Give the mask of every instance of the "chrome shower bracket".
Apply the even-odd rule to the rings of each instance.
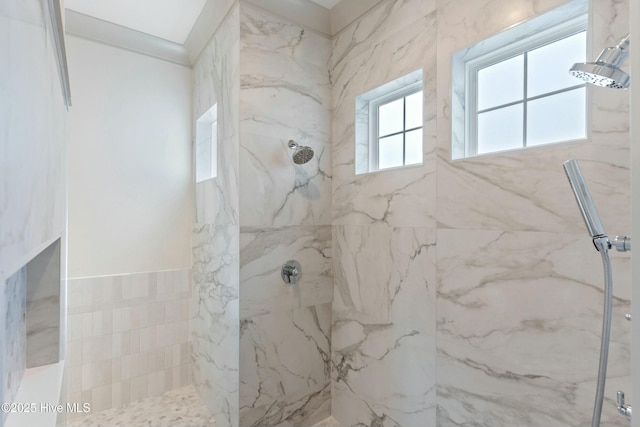
[[[619,413],[623,415],[630,421],[632,417],[632,406],[630,405],[626,405],[625,402],[625,397],[624,392],[618,390],[617,395],[617,408]]]
[[[622,252],[630,251],[631,249],[631,238],[627,236],[616,236],[613,242],[613,246],[615,247],[617,251]]]

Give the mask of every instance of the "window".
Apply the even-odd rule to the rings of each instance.
[[[196,121],[195,167],[196,172],[195,177],[197,183],[213,178],[217,176],[217,104],[215,104]]]
[[[423,152],[423,105],[422,70],[418,70],[364,94],[356,98],[356,174],[418,164],[422,164]]]
[[[586,31],[587,15],[579,6],[581,2],[573,1],[573,14],[558,13],[559,8],[528,23],[508,30],[454,55],[453,62],[452,131],[452,158],[468,157],[495,152],[583,139],[587,138],[586,84],[567,73],[572,63],[585,61],[587,41]]]

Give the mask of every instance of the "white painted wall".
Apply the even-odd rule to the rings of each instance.
[[[191,267],[191,208],[192,204],[191,151],[191,70],[185,67],[117,48],[75,37],[67,37],[67,48],[71,83],[73,87],[73,105],[69,117],[69,277],[74,278],[162,270]]]

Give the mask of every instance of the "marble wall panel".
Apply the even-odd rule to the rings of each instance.
[[[394,32],[387,38],[381,38],[375,28],[364,24],[358,31],[368,30],[370,50],[347,49],[348,54],[340,56],[335,50],[332,59],[333,103],[333,202],[334,224],[364,225],[383,221],[392,226],[435,227],[435,164],[436,112],[435,108],[437,57],[436,41],[437,13],[433,12],[411,20],[403,31]],[[423,165],[355,176],[355,97],[416,70],[423,68],[424,112],[424,154]],[[386,1],[375,7],[373,13],[400,6],[400,2]],[[338,38],[347,37],[348,31],[340,34]],[[358,23],[352,25],[359,27]]]
[[[241,362],[240,425],[246,427],[255,426],[308,427],[330,416],[330,368],[331,362],[330,349],[331,303],[249,317],[241,321]]]
[[[194,226],[193,247],[193,276],[192,315],[191,322],[193,346],[193,381],[201,396],[219,425],[226,426],[238,426],[238,409],[239,319],[239,292],[238,288],[239,242],[239,234],[236,228],[225,225],[204,224]]]
[[[438,426],[472,425],[483,426],[575,426],[590,424],[599,354],[603,296],[603,275],[599,254],[584,234],[456,230],[439,230],[437,263],[438,277],[437,312]],[[607,387],[602,426],[626,425],[627,421],[618,414],[613,403],[616,389],[630,389],[630,326],[624,317],[630,307],[630,256],[612,252],[614,275],[614,307]]]
[[[332,287],[331,240],[331,97],[329,61],[331,40],[253,5],[242,3],[240,21],[240,311],[241,318],[240,426],[281,427],[310,426],[330,415],[330,397],[329,354]],[[297,259],[302,264],[302,275],[298,285],[285,284],[281,277],[281,267],[289,259]],[[292,160],[293,151],[286,145],[290,139],[315,151],[312,161],[296,166]]]
[[[331,223],[331,200],[330,99],[331,95],[328,65],[332,41],[323,36],[288,22],[284,19],[249,4],[243,4],[241,8],[240,93],[241,159],[242,169],[240,209],[242,226],[327,225]],[[310,146],[315,152],[314,159],[303,165],[295,165],[292,160],[292,150],[286,146],[290,139],[303,146]]]
[[[218,177],[196,185],[196,216],[193,232],[193,271],[191,313],[192,361],[192,380],[203,401],[214,417],[218,427],[238,427],[239,301],[239,108],[239,5],[235,2],[194,65],[194,118],[199,117],[213,105],[217,103],[218,117]]]
[[[270,229],[243,227],[240,238],[241,244],[240,270],[241,288],[240,314],[242,318],[273,312],[288,311],[293,309],[317,305],[331,302],[333,290],[331,226],[301,226]],[[291,285],[284,282],[281,277],[281,266],[290,259],[300,261],[302,272],[298,285]]]
[[[335,264],[337,273],[333,306],[332,335],[332,414],[343,426],[390,426],[415,427],[435,424],[435,302],[436,270],[435,231],[431,229],[395,228],[379,224],[374,226],[335,226],[336,255]],[[362,301],[365,293],[385,296],[386,307],[375,304],[350,305],[344,301]],[[354,273],[348,277],[339,272],[349,270]],[[349,246],[344,242],[364,242]]]
[[[0,183],[0,221],[3,225],[0,231],[0,282],[5,280],[62,234],[65,226],[65,200],[66,196],[65,169],[66,145],[65,141],[66,113],[62,97],[53,47],[44,20],[44,3],[36,0],[17,1],[11,0],[0,5],[0,45],[3,57],[0,73],[0,96],[7,101],[0,108]]]
[[[293,151],[287,145],[290,133],[283,133],[276,137],[243,132],[240,162],[243,166],[240,184],[241,204],[240,216],[243,227],[269,227],[276,226],[283,227],[295,225],[307,226],[318,225],[329,225],[331,221],[331,151],[329,145],[315,140],[296,140],[299,144],[311,146],[315,156],[306,164],[296,165],[292,159]]]
[[[0,396],[2,403],[14,401],[26,367],[26,309],[27,281],[26,268],[22,268],[3,283],[1,291],[2,295],[0,309],[2,332],[2,344],[0,354],[0,363],[2,378],[2,384],[0,388]],[[2,410],[0,422],[3,425],[8,413]]]
[[[623,92],[588,86],[588,97],[590,121],[589,138],[585,141],[550,145],[451,161],[451,61],[439,61],[438,66],[438,161],[437,220],[440,227],[461,229],[528,230],[566,232],[583,230],[583,223],[576,209],[561,164],[572,157],[578,159],[596,202],[600,205],[630,206],[630,199],[628,95]],[[527,1],[507,2],[496,1],[471,3],[457,0],[449,0],[442,3],[438,12],[438,54],[447,57],[515,24],[569,2],[559,1],[531,2]],[[592,51],[593,58],[611,40],[612,34],[625,33],[628,26],[627,14],[620,12],[625,2],[590,2],[591,29]],[[604,222],[626,230],[630,228],[629,209],[600,209]]]

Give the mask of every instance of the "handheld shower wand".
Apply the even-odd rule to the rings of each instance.
[[[610,338],[612,302],[612,289],[613,283],[611,267],[608,251],[611,245],[598,214],[586,183],[576,160],[572,159],[565,162],[563,166],[573,191],[584,220],[596,248],[600,252],[603,262],[605,283],[604,290],[604,304],[600,355],[597,385],[591,427],[599,427],[600,423],[605,390],[606,375],[608,360],[608,354]]]
[[[607,238],[603,225],[599,216],[592,198],[577,161],[578,160],[572,159],[565,162],[563,166],[576,199],[578,205],[588,230],[593,239],[602,238]]]

